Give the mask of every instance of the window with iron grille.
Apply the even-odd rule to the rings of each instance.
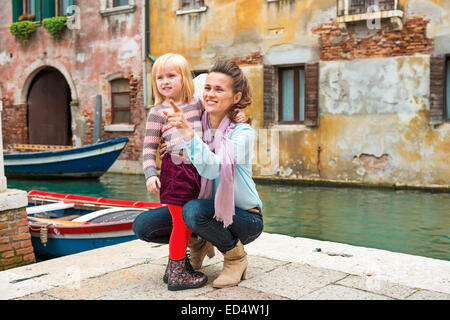
[[[337,2],[338,16],[360,14],[368,13],[370,11],[369,8],[376,5],[379,9],[379,11],[385,11],[396,10],[398,0],[338,0]]]
[[[112,124],[125,123],[130,123],[130,89],[129,80],[125,78],[113,80],[109,83],[111,83],[112,105]]]

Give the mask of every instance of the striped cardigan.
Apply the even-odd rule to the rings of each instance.
[[[176,129],[165,122],[165,116],[162,111],[172,111],[172,107],[161,104],[152,108],[149,113],[146,124],[146,131],[143,146],[143,168],[145,176],[145,179],[157,175],[156,164],[157,149],[162,137],[168,146],[165,153],[186,154],[184,147],[183,137],[178,133]],[[185,115],[188,122],[199,137],[202,137],[202,130],[201,117],[203,108],[202,107],[202,101],[197,98],[193,98],[190,104],[184,103],[179,105]]]

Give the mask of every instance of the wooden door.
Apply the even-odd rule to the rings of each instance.
[[[71,145],[70,110],[69,104],[70,90],[64,76],[56,70],[52,69],[47,69],[40,72],[36,77],[32,84],[28,98],[28,108],[29,144],[59,145]]]

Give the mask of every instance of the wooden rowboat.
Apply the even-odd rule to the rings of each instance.
[[[33,190],[28,193],[28,203],[27,212],[32,244],[36,255],[40,257],[55,257],[68,255],[102,247],[117,244],[136,239],[135,235],[132,229],[133,222],[137,215],[147,210],[162,207],[159,203],[122,200],[74,195]]]
[[[128,142],[128,137],[122,137],[111,139],[92,144],[79,147],[69,148],[55,148],[51,150],[43,151],[4,154],[4,161],[5,175],[9,178],[21,177],[30,178],[97,178],[104,174],[111,166],[115,161]],[[37,145],[34,150],[46,150],[41,148]]]

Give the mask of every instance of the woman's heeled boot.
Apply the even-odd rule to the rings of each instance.
[[[175,260],[169,259],[168,270],[168,290],[174,291],[179,290],[190,289],[195,288],[199,288],[205,285],[208,280],[207,276],[200,272],[196,272],[190,264],[188,255],[184,258],[179,260]]]
[[[195,270],[199,270],[202,266],[203,261],[206,255],[210,258],[213,258],[215,254],[215,250],[213,245],[209,241],[196,237],[195,238],[191,237],[188,243],[188,247],[190,252],[190,261],[192,266]]]
[[[245,251],[242,243],[238,240],[237,245],[232,249],[228,251],[224,254],[224,263],[222,272],[217,279],[215,279],[212,285],[216,288],[221,288],[233,286],[237,285],[241,280],[245,279],[248,264],[247,255]]]

